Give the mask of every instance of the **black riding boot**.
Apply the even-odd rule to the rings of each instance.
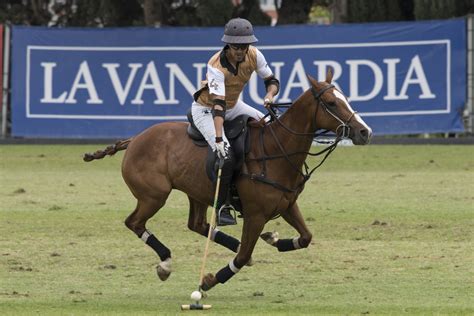
[[[233,225],[237,224],[235,216],[235,211],[232,205],[230,205],[229,198],[230,185],[232,180],[233,170],[234,161],[232,153],[229,153],[229,156],[224,160],[224,164],[222,168],[221,174],[220,185],[217,202],[217,226]]]

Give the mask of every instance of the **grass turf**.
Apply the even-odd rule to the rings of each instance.
[[[260,241],[254,252],[255,266],[244,269],[227,283],[214,288],[203,302],[214,306],[207,314],[383,314],[474,314],[473,291],[474,146],[369,146],[338,148],[307,184],[298,201],[314,237],[310,248],[289,253],[282,253]],[[81,154],[102,147],[95,145],[55,145],[49,146],[9,145],[0,148],[0,314],[14,314],[73,315],[86,314],[180,314],[179,305],[191,303],[188,295],[197,287],[205,239],[187,229],[187,200],[181,192],[173,192],[166,206],[149,222],[149,228],[172,250],[174,271],[167,282],[159,281],[155,273],[157,256],[122,224],[136,203],[120,177],[121,155],[90,163],[81,162]],[[212,244],[206,271],[215,273],[234,256],[228,250]],[[278,230],[281,237],[293,237],[296,233],[281,218],[268,223],[265,231]],[[227,233],[240,237],[241,224],[224,228]]]

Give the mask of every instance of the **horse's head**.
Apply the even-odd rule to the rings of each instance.
[[[308,75],[311,85],[311,90],[316,103],[318,102],[316,116],[317,123],[318,128],[331,130],[341,137],[349,137],[355,145],[361,145],[368,144],[372,135],[372,130],[351,107],[347,99],[342,92],[337,89],[331,84],[332,78],[332,72],[328,71],[325,82],[317,82],[315,79]]]

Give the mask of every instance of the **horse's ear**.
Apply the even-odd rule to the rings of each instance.
[[[317,85],[317,80],[312,77],[308,74],[307,75],[308,79],[312,86],[316,87]]]
[[[327,73],[325,82],[326,81],[329,85],[332,81],[333,77],[333,73],[332,68],[329,67]]]

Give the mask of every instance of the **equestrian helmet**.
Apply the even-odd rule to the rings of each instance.
[[[221,40],[228,44],[251,44],[257,42],[258,40],[254,35],[253,28],[252,24],[248,20],[241,18],[235,18],[230,20],[229,20],[227,24],[225,25],[224,34]]]

